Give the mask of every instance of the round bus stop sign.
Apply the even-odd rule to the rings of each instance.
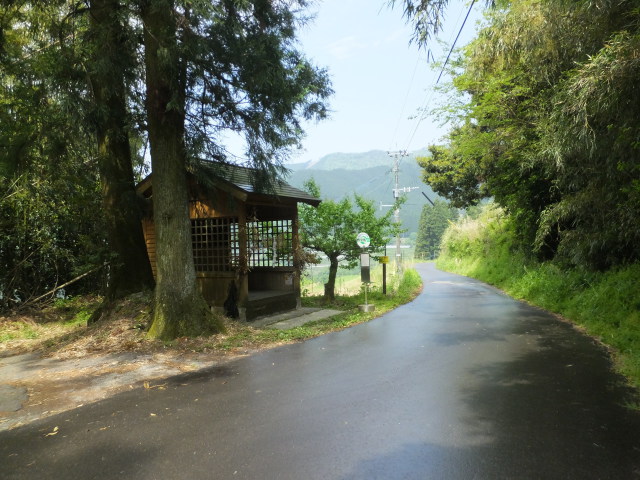
[[[356,239],[357,243],[360,248],[367,248],[370,244],[370,238],[368,234],[363,232],[358,234]]]

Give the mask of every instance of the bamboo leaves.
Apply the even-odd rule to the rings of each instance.
[[[460,109],[460,121],[450,132],[448,145],[431,147],[431,157],[421,160],[426,181],[458,206],[472,205],[482,197],[491,197],[511,214],[522,243],[545,258],[555,257],[575,264],[604,268],[640,258],[640,207],[639,198],[640,150],[640,97],[637,93],[637,80],[640,75],[640,18],[634,2],[539,2],[521,0],[503,3],[487,14],[488,24],[463,54],[463,71],[453,81],[458,92],[470,95],[468,103]]]

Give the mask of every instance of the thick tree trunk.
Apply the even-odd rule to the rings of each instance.
[[[142,3],[141,10],[144,32],[147,97],[146,104],[153,177],[153,203],[156,237],[157,279],[153,322],[149,334],[156,338],[171,339],[181,336],[192,336],[220,331],[222,326],[211,313],[204,299],[197,289],[193,259],[186,176],[186,154],[184,144],[184,87],[177,42],[176,21],[174,15],[173,2],[169,0],[149,0]]]
[[[154,280],[147,253],[141,223],[141,212],[135,189],[128,130],[128,114],[126,106],[125,73],[122,58],[125,54],[124,35],[118,16],[119,0],[90,0],[90,21],[94,52],[93,64],[90,78],[95,104],[100,176],[102,188],[104,212],[109,246],[115,257],[111,264],[107,300],[124,297],[131,293],[153,288]]]
[[[337,255],[330,255],[329,258],[330,262],[328,282],[323,286],[325,287],[324,300],[326,302],[333,302],[335,299],[335,283],[337,274],[338,266],[338,262]]]

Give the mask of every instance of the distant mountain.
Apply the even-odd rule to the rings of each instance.
[[[323,198],[338,200],[355,193],[375,202],[380,211],[387,211],[389,207],[379,206],[393,204],[394,175],[392,170],[394,161],[386,152],[378,151],[350,154],[338,153],[325,156],[316,163],[294,164],[287,182],[301,189],[308,179],[313,178],[319,186]],[[400,160],[399,187],[419,187],[407,194],[407,200],[401,209],[401,220],[408,235],[413,232],[417,232],[419,220],[423,205],[428,202],[421,192],[425,193],[433,202],[437,197],[430,187],[421,182],[421,170],[413,154]]]
[[[333,153],[323,157],[318,160],[295,164],[288,166],[295,171],[308,169],[319,170],[335,170],[339,169],[350,170],[361,170],[373,167],[382,166],[391,166],[393,161],[387,152],[379,150],[368,151],[370,152],[358,153]],[[429,151],[425,150],[412,153],[411,157],[427,155]]]

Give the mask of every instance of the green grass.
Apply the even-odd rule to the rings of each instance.
[[[328,279],[328,265],[315,267],[305,273],[302,278],[301,287],[303,297],[312,297],[320,295],[324,292],[324,284]],[[348,296],[357,294],[361,287],[361,280],[360,267],[348,270],[341,268],[338,269],[335,288],[336,295]],[[374,262],[370,271],[372,287],[380,289],[382,285],[382,265]],[[387,269],[387,281],[391,282],[392,277],[390,274],[392,267]]]
[[[75,297],[66,299],[57,299],[50,305],[36,312],[36,316],[31,314],[34,312],[26,312],[22,315],[17,316],[13,320],[0,321],[0,344],[16,340],[31,340],[45,337],[53,332],[57,335],[73,330],[80,326],[86,325],[88,319],[101,300],[97,297]]]
[[[530,260],[513,247],[512,234],[508,218],[499,210],[490,208],[476,221],[468,220],[451,228],[444,236],[441,256],[437,263],[439,268],[479,279],[500,288],[510,295],[559,314],[585,328],[586,332],[612,348],[617,369],[628,378],[632,385],[640,390],[640,290],[637,285],[640,278],[640,263],[600,273],[578,269],[567,269],[550,262],[541,263]]]
[[[2,325],[0,328],[0,344],[8,341],[24,339],[33,339],[38,338],[39,334],[35,326],[28,322],[23,321],[13,322],[12,326],[6,325]]]
[[[376,311],[367,313],[359,311],[358,306],[364,303],[364,292],[351,296],[337,296],[335,302],[325,304],[320,296],[307,297],[303,298],[303,306],[330,308],[344,311],[330,318],[313,322],[287,330],[274,330],[270,329],[260,330],[250,328],[241,328],[213,347],[225,350],[231,350],[249,345],[262,345],[295,342],[315,337],[330,332],[340,330],[368,321],[412,300],[420,291],[422,284],[419,274],[413,269],[406,269],[399,283],[390,287],[389,294],[384,296],[378,288],[368,294],[368,303],[375,305]]]
[[[303,305],[335,309],[343,312],[333,317],[287,330],[257,329],[237,321],[225,320],[229,332],[225,334],[187,339],[182,338],[169,342],[157,342],[159,348],[173,348],[194,351],[234,352],[240,349],[268,348],[280,344],[304,340],[370,320],[392,309],[413,299],[421,289],[421,279],[415,270],[406,269],[401,279],[395,276],[390,278],[388,284],[388,295],[382,295],[380,287],[375,285],[368,295],[368,302],[376,306],[375,312],[365,313],[360,311],[358,306],[364,303],[364,292],[356,290],[356,294],[337,296],[334,302],[324,303],[321,296],[309,296],[302,299]],[[123,333],[122,328],[110,329],[107,321],[102,321],[93,329],[83,328],[89,315],[100,303],[98,299],[78,299],[57,301],[54,305],[38,312],[37,316],[20,321],[15,317],[0,323],[0,342],[38,337],[39,345],[53,349],[65,339],[85,336],[91,336],[94,344],[108,338],[112,340],[105,348],[105,353],[111,348],[121,348],[123,344],[116,341],[118,335]],[[133,325],[148,318],[152,298],[133,295],[114,307],[111,320],[127,319],[128,325]],[[146,339],[135,344],[143,349],[155,348],[153,340]],[[31,343],[23,348],[40,348]]]

